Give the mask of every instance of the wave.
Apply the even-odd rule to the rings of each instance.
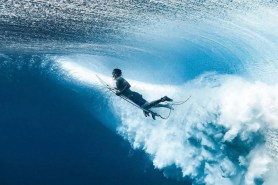
[[[192,97],[187,104],[177,107],[168,120],[153,121],[144,117],[141,111],[128,104],[117,97],[109,94],[104,94],[109,100],[112,110],[116,116],[116,122],[111,120],[110,124],[117,124],[112,128],[117,128],[117,132],[130,142],[134,148],[144,150],[150,157],[155,167],[163,171],[165,176],[181,180],[191,179],[194,184],[259,184],[264,182],[268,184],[275,176],[268,176],[275,171],[277,151],[272,143],[277,140],[276,135],[278,126],[277,124],[278,118],[275,114],[278,110],[278,102],[277,85],[269,85],[265,83],[248,81],[241,77],[233,75],[223,75],[215,73],[206,73],[195,79],[184,84],[175,86],[150,84],[142,82],[131,80],[132,88],[143,93],[147,99],[151,100],[166,94],[179,100],[192,94]],[[91,84],[99,84],[95,76],[96,72],[80,67],[62,60],[63,68],[71,73],[72,77]],[[106,80],[111,82],[110,77],[101,76]],[[105,89],[100,88],[100,93]]]
[[[94,63],[103,67],[92,67],[93,71],[101,69],[100,73],[107,76],[112,68],[120,66],[128,77],[132,79],[133,88],[143,93],[146,98],[150,100],[166,94],[177,99],[182,99],[189,95],[193,96],[189,103],[176,109],[169,120],[165,121],[154,122],[143,117],[140,111],[133,108],[115,97],[110,97],[111,108],[119,121],[110,124],[116,124],[117,132],[130,142],[134,148],[144,150],[150,157],[155,167],[163,171],[164,176],[182,181],[190,179],[193,184],[275,184],[277,149],[275,143],[277,139],[277,98],[277,78],[276,74],[277,64],[277,33],[276,21],[266,22],[268,16],[273,17],[277,16],[276,8],[263,6],[244,12],[231,10],[228,17],[222,18],[216,17],[198,22],[189,22],[182,20],[164,21],[145,26],[136,26],[140,31],[135,32],[136,42],[132,45],[145,50],[139,50],[144,54],[117,61],[103,62],[104,58],[98,58]],[[86,62],[75,62],[84,66],[88,70],[92,69],[87,63],[95,59],[81,58]],[[86,81],[94,81],[92,76]],[[82,72],[76,72],[82,76]],[[165,89],[169,89],[166,93]]]
[[[275,184],[277,149],[278,96],[277,92],[278,48],[278,11],[277,3],[273,1],[176,1],[129,1],[123,4],[118,1],[97,2],[49,1],[5,1],[1,7],[0,30],[4,30],[0,40],[3,58],[9,58],[9,53],[16,54],[45,55],[61,67],[60,72],[69,79],[85,86],[93,86],[98,105],[87,105],[92,114],[113,130],[129,141],[134,148],[144,150],[150,157],[155,167],[163,171],[165,176],[181,180],[191,180],[193,184]],[[110,78],[111,69],[119,66],[130,81],[134,90],[142,92],[147,99],[151,100],[166,94],[179,100],[192,94],[191,102],[176,108],[169,120],[155,122],[142,116],[140,111],[113,96],[109,96],[99,84],[95,76],[96,72],[111,83]],[[37,66],[36,62],[30,62],[30,66]]]
[[[257,184],[257,181],[264,181],[264,178],[271,165],[272,161],[264,145],[268,130],[277,130],[277,123],[278,117],[274,116],[278,107],[276,86],[270,86],[260,83],[251,83],[239,78],[218,76],[208,76],[203,76],[190,83],[185,85],[173,94],[174,97],[184,97],[185,94],[193,94],[191,102],[186,105],[177,108],[169,120],[157,123],[152,121],[145,121],[143,117],[130,114],[125,110],[126,117],[122,117],[122,124],[118,129],[119,133],[131,142],[135,148],[143,149],[149,154],[156,168],[163,170],[166,176],[174,176],[179,179],[191,177],[194,184]],[[216,82],[220,84],[215,85]]]

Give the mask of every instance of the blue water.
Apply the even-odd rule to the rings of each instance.
[[[68,82],[60,82],[56,76],[58,72],[49,71],[56,68],[49,60],[49,65],[42,70],[40,66],[41,58],[37,55],[36,60],[38,66],[29,67],[29,63],[32,56],[28,55],[22,56],[10,56],[12,61],[20,60],[20,63],[7,63],[1,67],[1,136],[0,144],[2,149],[0,156],[1,160],[1,174],[0,178],[1,184],[104,184],[180,184],[174,181],[165,179],[158,170],[154,170],[152,165],[141,151],[133,151],[128,143],[105,127],[98,121],[85,109],[82,102],[89,101],[96,103],[90,93],[93,90],[89,87],[83,88]],[[78,93],[67,87],[82,89],[82,92]]]
[[[96,2],[50,1],[0,1],[0,148],[0,184],[6,185],[59,184],[75,185],[79,184],[118,185],[167,185],[188,184],[227,185],[237,184],[241,185],[262,184],[272,185],[276,183],[278,147],[277,131],[278,96],[277,92],[278,52],[278,7],[276,2],[270,1],[130,1],[124,3],[115,1]],[[182,100],[192,95],[190,101],[175,109],[168,120],[152,120],[143,116],[141,111],[133,107],[107,91],[99,82],[95,73],[112,85],[111,70],[116,67],[122,68],[124,77],[132,84],[132,89],[140,92],[149,100],[168,95],[176,100]]]

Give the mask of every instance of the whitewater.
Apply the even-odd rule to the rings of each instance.
[[[150,1],[83,1],[78,2],[51,0],[53,1],[2,1],[1,12],[1,58],[9,63],[11,53],[28,54],[42,57],[41,71],[51,62],[58,70],[57,74],[63,80],[94,89],[93,93],[98,104],[86,104],[86,109],[105,126],[129,142],[134,150],[143,150],[156,169],[162,171],[165,177],[184,183],[215,185],[275,185],[277,181],[278,132],[278,5],[276,1],[246,0],[224,1],[211,0],[197,1],[154,0]],[[178,101],[193,96],[186,104],[176,107],[168,120],[145,118],[141,111],[107,91],[98,81],[96,74],[113,86],[111,72],[114,67],[122,68],[124,77],[130,82],[132,89],[141,93],[148,101],[166,95]],[[34,63],[30,62],[31,70]]]
[[[99,74],[71,64],[61,60],[62,65],[72,76],[87,84],[98,86],[99,90],[108,98],[112,109],[118,120],[109,124],[116,124],[117,133],[121,135],[130,142],[135,149],[142,149],[149,155],[155,167],[162,170],[165,176],[181,181],[189,178],[193,180],[193,184],[258,184],[262,183],[271,184],[275,182],[277,150],[277,139],[278,117],[276,113],[278,109],[278,103],[277,84],[271,85],[258,81],[252,83],[241,77],[232,75],[221,75],[214,73],[206,73],[193,80],[177,86],[148,84],[136,81],[130,81],[136,91],[143,92],[147,99],[154,99],[166,94],[179,100],[192,94],[191,100],[186,104],[178,107],[172,113],[170,119],[153,121],[144,117],[141,110],[135,108],[113,94],[109,94],[105,88],[101,86],[94,74]],[[113,83],[110,76],[102,76],[106,80]],[[93,112],[98,116],[101,112]]]

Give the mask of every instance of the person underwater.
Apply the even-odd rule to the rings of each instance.
[[[122,77],[122,73],[121,69],[115,68],[114,70],[113,68],[112,75],[113,77],[116,82],[116,86],[115,88],[116,92],[115,94],[119,96],[123,96],[125,97],[143,109],[146,109],[142,111],[147,118],[151,112],[152,119],[153,118],[155,121],[155,117],[156,115],[152,112],[145,111],[153,107],[166,107],[171,109],[171,107],[169,105],[165,104],[160,104],[163,102],[171,102],[174,100],[170,98],[166,96],[165,96],[159,99],[149,102],[143,98],[143,97],[140,93],[133,91],[130,90],[131,86],[128,81],[127,81]]]

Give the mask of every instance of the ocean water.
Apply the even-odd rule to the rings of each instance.
[[[28,0],[24,1],[0,0],[0,148],[0,184],[7,185],[58,184],[137,185],[176,185],[180,184],[233,185],[275,185],[277,180],[278,124],[278,5],[276,1],[266,0],[237,0],[159,1],[86,1],[52,0],[46,1]],[[133,89],[143,94],[146,99],[151,100],[167,95],[178,101],[191,97],[187,103],[176,107],[168,120],[145,118],[141,111],[109,92],[97,79],[96,74],[112,85],[113,81],[111,76],[112,68],[122,68],[123,75],[130,83]]]

